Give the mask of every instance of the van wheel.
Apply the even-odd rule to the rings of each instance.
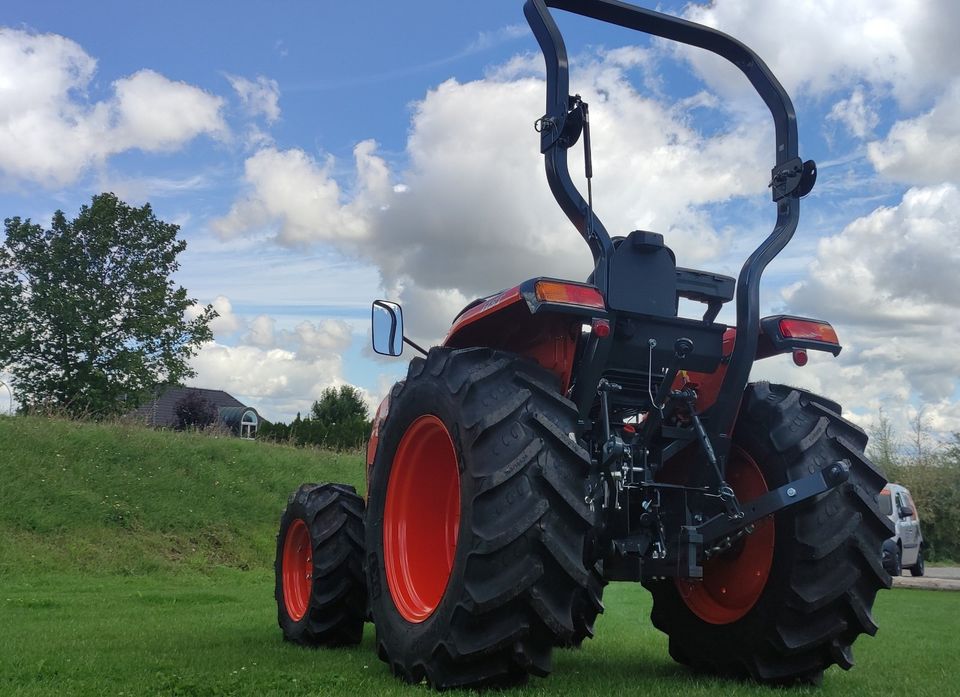
[[[914,577],[920,577],[924,576],[925,570],[925,566],[922,546],[918,553],[917,561],[910,569],[911,575]]]

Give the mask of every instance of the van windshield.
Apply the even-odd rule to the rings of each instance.
[[[890,493],[881,493],[879,501],[880,510],[882,514],[889,516],[893,513],[892,505],[892,501]]]

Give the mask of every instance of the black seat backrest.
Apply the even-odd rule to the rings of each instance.
[[[675,317],[677,312],[677,272],[674,252],[664,245],[662,234],[639,230],[631,232],[617,247],[610,262],[609,272],[608,307],[617,311],[665,317]]]

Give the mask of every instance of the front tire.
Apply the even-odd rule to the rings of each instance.
[[[280,522],[275,563],[275,597],[278,608],[278,621],[285,640],[308,646],[337,646],[358,644],[361,640],[366,613],[367,596],[363,566],[363,524],[364,502],[352,486],[340,484],[304,484],[291,495]]]
[[[925,570],[925,564],[922,546],[918,552],[917,562],[910,568],[911,575],[914,577],[920,577],[924,576]]]
[[[684,581],[660,580],[647,583],[655,602],[650,616],[655,626],[669,636],[669,653],[677,661],[706,672],[751,678],[767,683],[819,682],[825,669],[835,663],[848,670],[853,664],[851,645],[861,633],[873,635],[878,630],[870,612],[878,589],[891,587],[891,576],[882,568],[881,547],[892,532],[888,519],[880,513],[877,500],[886,480],[862,453],[868,439],[860,429],[841,418],[837,404],[789,387],[759,383],[748,386],[734,436],[733,457],[739,447],[758,468],[762,477],[745,477],[772,490],[844,459],[850,464],[849,480],[838,488],[776,514],[763,539],[752,540],[765,529],[760,522],[741,550],[735,548],[717,561],[726,577],[722,588],[710,579],[710,562],[704,563],[704,591],[682,592]],[[729,588],[739,602],[727,603],[724,595]],[[750,591],[754,578],[762,579],[760,586]]]
[[[396,675],[409,682],[425,680],[436,688],[509,684],[550,673],[552,646],[575,643],[590,634],[599,605],[598,575],[585,562],[589,534],[597,522],[597,513],[585,502],[590,466],[589,455],[567,435],[575,430],[577,415],[574,405],[560,396],[555,376],[528,359],[493,350],[433,348],[425,359],[412,360],[406,380],[394,387],[371,473],[367,533],[367,573],[379,655]]]

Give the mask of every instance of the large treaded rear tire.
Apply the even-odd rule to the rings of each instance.
[[[340,484],[304,484],[290,496],[287,506],[281,517],[275,563],[275,596],[278,608],[278,622],[286,640],[309,646],[338,646],[358,644],[361,640],[367,609],[367,595],[363,568],[364,552],[364,502],[352,486]],[[285,597],[284,574],[285,542],[293,538],[288,534],[292,526],[303,526],[309,536],[309,556],[302,558],[311,576],[307,598],[297,601]],[[297,618],[290,608],[302,610],[303,616]]]
[[[850,479],[840,487],[776,515],[773,561],[768,580],[754,606],[741,619],[725,624],[706,623],[685,604],[673,580],[659,580],[646,583],[653,595],[652,623],[669,636],[669,652],[674,659],[704,672],[751,678],[767,683],[819,682],[825,669],[834,663],[847,670],[854,664],[851,645],[861,633],[872,635],[878,630],[870,612],[878,589],[891,587],[891,576],[882,568],[881,547],[892,532],[888,519],[880,513],[877,500],[886,479],[862,454],[868,438],[861,429],[841,418],[839,405],[814,395],[784,386],[759,383],[747,387],[733,441],[751,455],[759,466],[770,490],[808,475],[842,459],[850,463]]]
[[[593,620],[600,609],[598,574],[584,563],[589,535],[599,516],[584,500],[589,482],[590,456],[567,435],[573,432],[577,417],[575,405],[560,396],[555,376],[528,359],[494,350],[433,348],[425,359],[414,358],[405,380],[393,389],[370,478],[367,524],[367,570],[373,622],[376,626],[378,653],[396,675],[409,682],[425,680],[436,689],[512,684],[550,673],[552,646],[575,644],[592,633]],[[459,530],[445,589],[434,610],[420,622],[406,620],[391,592],[384,559],[384,513],[392,467],[401,441],[412,423],[430,414],[441,420],[454,446],[459,472]],[[423,506],[446,504],[424,500]]]

